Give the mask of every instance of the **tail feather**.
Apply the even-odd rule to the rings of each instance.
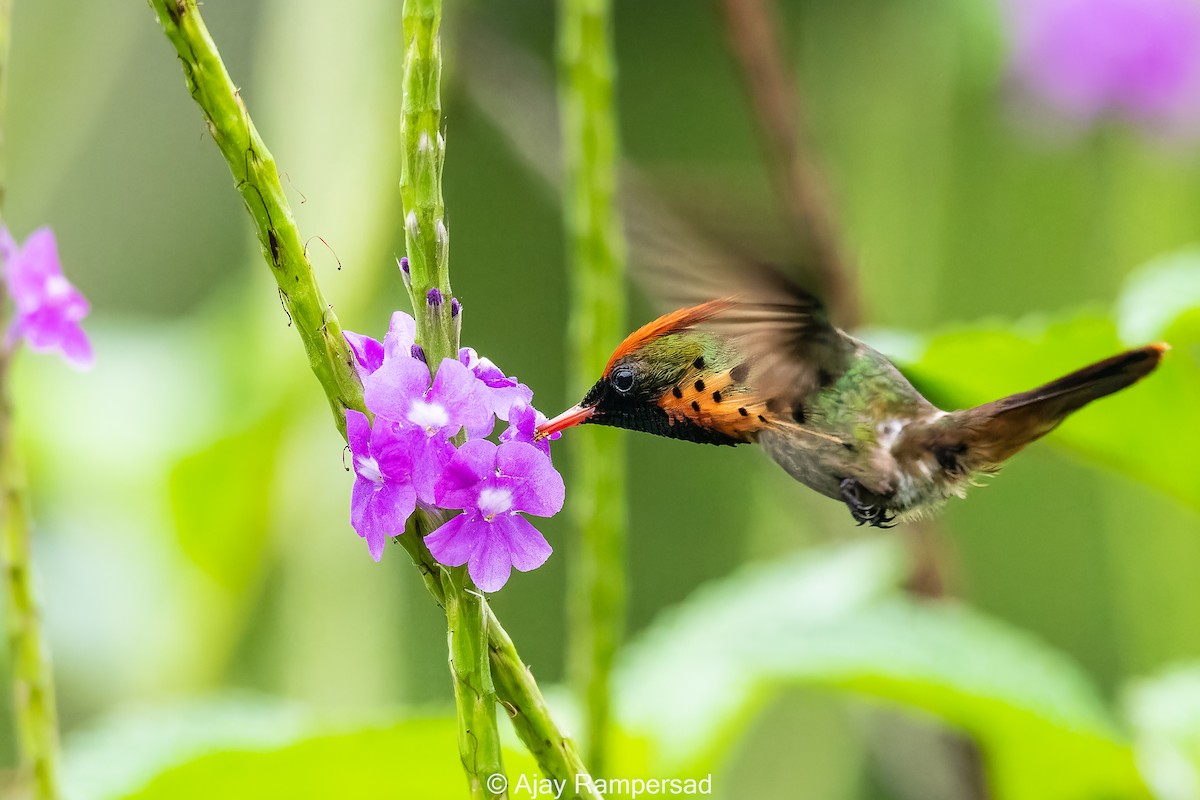
[[[973,408],[951,413],[939,421],[932,446],[940,461],[947,462],[966,472],[991,472],[1024,447],[1057,427],[1067,416],[1093,401],[1127,387],[1149,374],[1157,367],[1169,345],[1159,343],[1127,351],[1083,368],[1034,389],[1007,397]]]

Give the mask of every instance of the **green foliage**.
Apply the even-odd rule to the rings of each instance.
[[[1200,662],[1174,666],[1156,675],[1134,682],[1125,694],[1125,706],[1139,740],[1139,757],[1149,782],[1162,800],[1187,800],[1200,796]]]
[[[456,751],[445,744],[454,740],[457,724],[453,717],[425,716],[355,725],[313,721],[297,707],[251,698],[210,698],[205,702],[145,711],[110,721],[104,729],[94,731],[72,750],[72,768],[68,775],[70,796],[82,800],[111,797],[178,800],[219,797],[269,798],[402,797],[458,800],[464,793]],[[516,751],[504,753],[515,773],[536,774],[537,766],[529,756]]]
[[[464,793],[456,752],[444,745],[454,739],[457,723],[451,718],[429,718],[314,736],[280,748],[267,750],[229,750],[209,754],[159,775],[142,790],[128,796],[142,800],[206,800],[216,796],[272,799],[354,797],[410,797],[434,800],[460,800]],[[505,760],[522,763],[531,774],[534,770],[531,760],[517,753],[505,753]]]
[[[269,487],[275,474],[275,460],[278,452],[281,420],[278,415],[271,415],[257,424],[205,445],[203,449],[181,459],[170,474],[171,503],[180,547],[195,564],[217,584],[235,595],[244,592],[258,572],[270,537],[270,509],[260,500],[265,485]]]
[[[954,603],[927,604],[880,592],[895,580],[900,564],[896,543],[882,540],[821,556],[804,554],[766,566],[748,569],[709,588],[655,625],[631,652],[622,674],[620,705],[630,725],[651,731],[669,756],[683,760],[705,751],[711,756],[766,698],[769,687],[790,683],[816,685],[930,714],[970,734],[982,749],[991,791],[1002,800],[1145,796],[1132,748],[1086,676],[1070,661],[1029,636]]]

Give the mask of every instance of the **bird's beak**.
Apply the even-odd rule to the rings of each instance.
[[[565,411],[537,428],[535,432],[535,438],[539,440],[570,427],[583,423],[593,416],[595,412],[595,407],[577,405]]]

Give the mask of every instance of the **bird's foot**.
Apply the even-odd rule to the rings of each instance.
[[[840,485],[841,495],[849,510],[858,525],[868,524],[873,527],[882,528],[889,528],[894,527],[895,514],[890,513],[883,503],[883,499],[864,487],[856,480],[852,478],[845,478]]]

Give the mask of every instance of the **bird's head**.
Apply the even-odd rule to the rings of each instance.
[[[749,389],[734,378],[745,378],[746,368],[740,367],[737,354],[720,337],[699,326],[728,308],[731,301],[717,300],[666,314],[634,332],[614,351],[601,376],[578,404],[539,427],[538,436],[545,436],[584,423],[607,425],[702,443],[735,444],[750,441],[748,434],[759,413],[749,398]]]

